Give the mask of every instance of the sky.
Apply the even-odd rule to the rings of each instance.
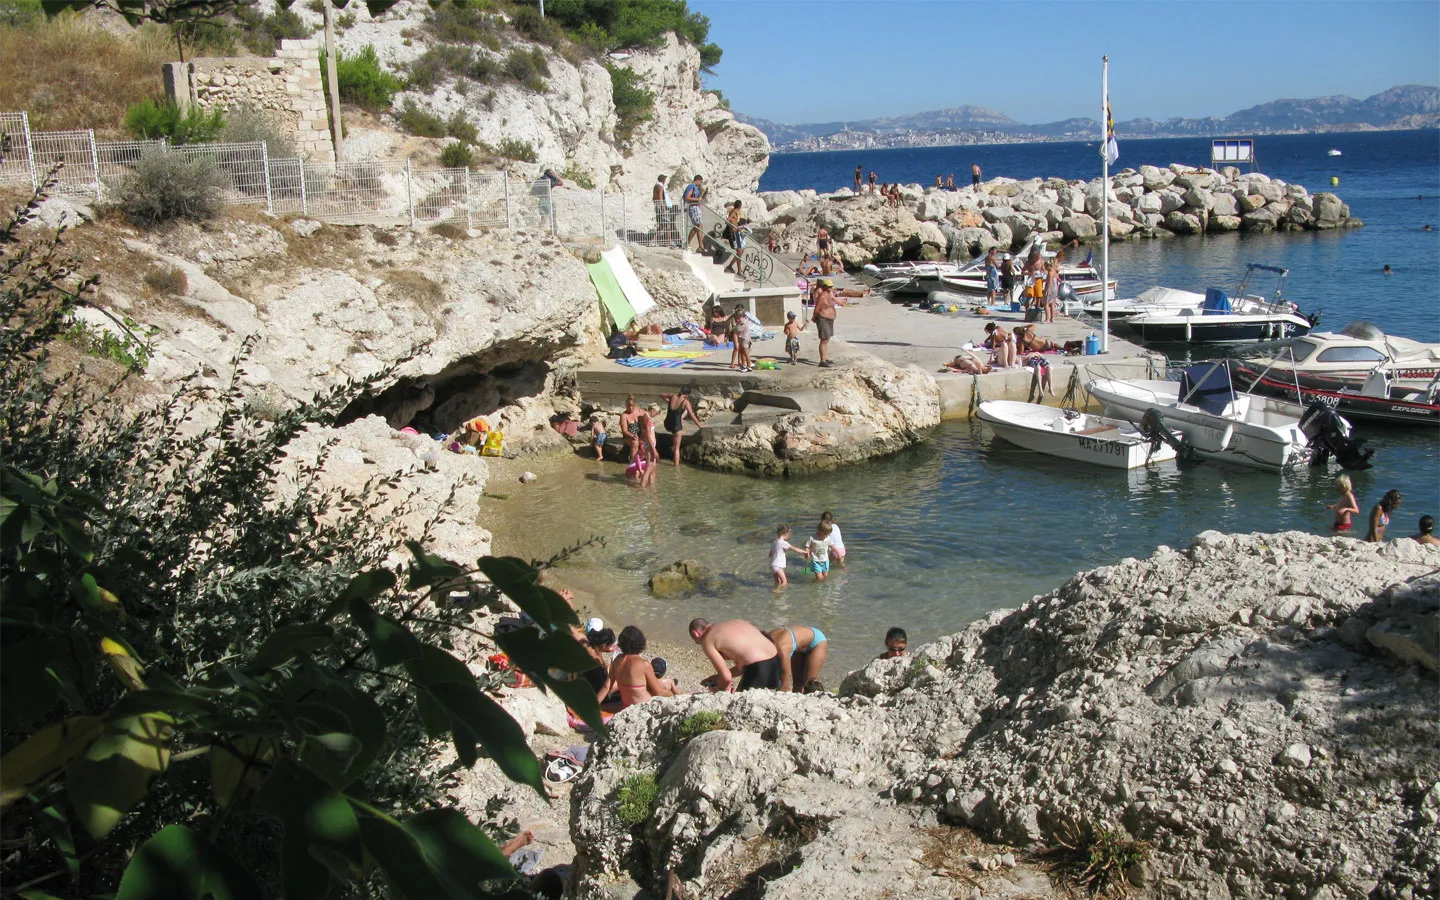
[[[1183,0],[962,2],[958,0],[689,0],[711,23],[710,37],[725,53],[707,87],[721,89],[735,111],[788,124],[857,120],[966,105],[984,106],[1030,124],[1076,117],[1099,118],[1101,56],[1110,55],[1110,97],[1115,119],[1223,116],[1270,100],[1344,94],[1360,99],[1401,84],[1440,84],[1440,2],[1429,0],[1325,2],[1321,0]]]

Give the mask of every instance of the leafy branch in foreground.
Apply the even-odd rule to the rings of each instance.
[[[600,728],[599,709],[585,683],[556,681],[551,671],[578,672],[594,664],[568,631],[578,617],[526,562],[484,557],[470,570],[423,550],[424,532],[408,543],[409,562],[386,567],[398,540],[383,524],[411,503],[402,478],[378,478],[352,491],[322,487],[320,461],[289,461],[286,447],[315,422],[330,422],[348,397],[348,386],[261,421],[232,380],[214,389],[191,379],[172,395],[132,412],[113,405],[114,384],[94,384],[49,354],[93,282],[64,257],[61,238],[25,228],[41,198],[39,194],[0,227],[0,682],[0,801],[7,852],[0,870],[7,892],[33,898],[242,898],[395,897],[439,900],[513,894],[517,878],[489,835],[441,801],[434,761],[445,739],[465,767],[488,755],[509,778],[541,791],[541,768],[515,724],[450,649],[452,635],[471,626],[474,604],[451,600],[477,590],[506,595],[535,625],[494,639],[515,666]]]

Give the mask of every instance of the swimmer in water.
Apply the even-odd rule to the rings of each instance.
[[[1383,265],[1382,274],[1385,275],[1392,275],[1393,273],[1391,266],[1388,264]]]
[[[1434,231],[1432,225],[1426,223],[1421,230],[1426,231]]]

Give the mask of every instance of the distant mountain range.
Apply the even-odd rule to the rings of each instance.
[[[1118,137],[1163,137],[1440,127],[1440,87],[1424,85],[1400,85],[1360,101],[1343,95],[1306,99],[1279,99],[1222,117],[1154,119],[1138,118],[1115,123]],[[738,120],[761,129],[777,149],[821,149],[829,145],[912,146],[927,133],[946,143],[955,143],[959,137],[984,135],[1004,139],[1095,137],[1100,127],[1095,119],[1077,118],[1042,124],[1021,123],[1000,112],[978,106],[960,106],[947,109],[859,121],[789,125],[737,114]],[[833,137],[845,135],[838,143]]]

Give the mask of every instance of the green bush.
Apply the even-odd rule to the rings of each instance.
[[[463,568],[411,544],[411,562],[394,572],[380,567],[400,539],[387,531],[391,502],[407,507],[404,485],[387,478],[354,490],[324,489],[316,482],[320,463],[286,459],[286,446],[313,422],[329,423],[348,397],[347,389],[268,413],[246,403],[236,380],[211,388],[192,380],[169,398],[132,413],[109,401],[119,383],[94,383],[82,368],[63,374],[49,348],[69,327],[75,306],[93,297],[97,279],[79,277],[59,237],[21,231],[40,195],[0,227],[0,321],[13,324],[0,334],[0,634],[4,679],[0,683],[0,751],[4,751],[6,841],[27,848],[4,861],[6,884],[45,884],[44,896],[319,898],[401,896],[395,885],[441,885],[434,897],[494,895],[515,886],[515,876],[486,834],[445,802],[445,779],[434,775],[442,737],[452,744],[460,767],[474,766],[483,750],[510,779],[542,791],[542,771],[519,729],[444,645],[504,592],[538,624],[495,641],[517,667],[602,729],[592,691],[551,678],[549,670],[579,671],[593,663],[567,630],[579,620],[559,596],[538,585],[538,571],[519,560],[487,558],[471,563],[495,588],[479,588]],[[295,479],[281,485],[276,472],[295,466]],[[464,604],[448,600],[460,588],[473,598]],[[238,379],[244,359],[230,361]]]
[[[429,137],[444,137],[446,133],[446,122],[438,116],[417,106],[408,98],[398,118],[398,123],[402,130],[418,136]]]
[[[129,371],[142,375],[148,365],[152,349],[152,345],[132,332],[120,336],[109,330],[94,326],[85,321],[76,319],[62,335],[62,339],[90,355],[109,359],[123,366]]]
[[[448,168],[469,168],[473,160],[473,150],[468,144],[458,142],[445,145],[441,152],[440,161],[442,166]]]
[[[300,39],[308,37],[313,31],[292,9],[278,5],[270,16],[262,16],[251,4],[237,4],[234,8],[234,14],[238,24],[241,42],[257,55],[270,56],[274,54],[281,39]]]
[[[447,136],[452,137],[460,141],[473,144],[478,140],[478,133],[476,127],[470,123],[461,110],[456,110],[447,121],[445,127]]]
[[[447,44],[439,44],[429,48],[412,62],[408,68],[408,81],[410,87],[428,93],[448,77],[465,74],[472,68],[474,54],[468,48]]]
[[[428,29],[440,40],[463,44],[480,43],[487,46],[493,41],[498,46],[498,36],[495,30],[495,18],[489,14],[490,4],[481,0],[449,0],[434,5],[427,18]]]
[[[353,104],[372,112],[380,112],[390,108],[394,95],[405,88],[404,80],[385,70],[382,66],[372,45],[368,45],[357,53],[347,56],[342,50],[338,55],[336,65],[339,93],[342,102]],[[322,51],[321,58],[322,80],[326,81],[328,92],[328,68],[325,55]]]
[[[222,193],[231,186],[229,178],[208,156],[188,155],[172,150],[147,150],[134,166],[131,174],[120,183],[115,204],[136,224],[149,227],[179,220],[203,220],[212,218],[219,213],[222,205]]]
[[[728,728],[728,724],[721,713],[717,711],[699,711],[688,716],[680,722],[676,730],[676,739],[682,743],[686,742],[702,734],[718,730],[724,730]]]
[[[561,179],[567,183],[572,183],[576,186],[588,190],[592,190],[596,187],[594,180],[588,172],[579,168],[571,162],[561,174]]]
[[[203,143],[216,141],[226,124],[224,111],[217,108],[207,113],[201,106],[193,105],[183,115],[175,104],[169,102],[161,103],[150,98],[128,107],[125,118],[125,128],[137,139],[148,140],[165,139],[175,144]]]
[[[516,139],[507,137],[502,139],[494,149],[499,156],[513,160],[533,163],[538,161],[538,155],[532,144]]]
[[[465,73],[470,78],[478,82],[487,82],[499,76],[503,70],[500,63],[494,58],[486,54],[476,52],[469,68]]]
[[[630,826],[639,825],[649,818],[651,811],[651,805],[659,792],[654,772],[646,772],[627,775],[617,792],[616,798],[618,802],[617,814],[620,820]]]
[[[298,156],[298,152],[291,138],[270,114],[247,106],[230,108],[220,134],[220,139],[227,142],[262,142],[266,144],[268,156],[272,159],[291,158]]]
[[[663,44],[665,33],[673,32],[696,46],[705,45],[710,25],[707,16],[689,10],[685,0],[612,0],[608,2],[591,2],[587,0],[547,0],[546,12],[549,17],[569,31],[577,41],[602,50],[622,48],[652,48]],[[532,5],[526,1],[525,10]]]
[[[21,28],[38,23],[43,21],[46,16],[39,0],[0,0],[0,24]]]
[[[546,91],[546,85],[542,78],[549,75],[548,63],[543,52],[536,47],[529,50],[514,48],[506,57],[503,63],[503,71],[507,77],[536,92]]]
[[[652,117],[655,96],[653,92],[643,87],[642,77],[631,70],[607,63],[606,67],[610,74],[612,83],[612,94],[617,116],[615,136],[620,142],[628,142],[638,127]]]

